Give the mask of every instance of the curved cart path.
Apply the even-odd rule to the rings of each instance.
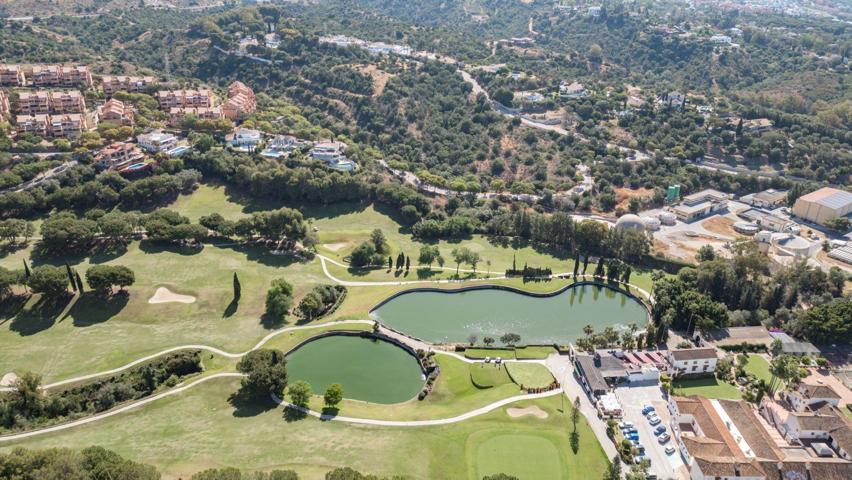
[[[396,421],[325,415],[319,412],[293,405],[280,399],[273,395],[273,400],[286,408],[294,408],[321,420],[330,420],[356,424],[395,427],[414,427],[444,425],[463,421],[492,411],[503,406],[520,401],[538,399],[561,394],[562,390],[556,390],[535,394],[519,395],[500,400],[474,410],[453,417],[440,419],[408,421]],[[181,393],[195,386],[214,379],[225,378],[240,378],[245,375],[239,373],[217,373],[175,388],[108,411],[103,413],[73,421],[36,430],[15,434],[0,436],[0,443],[17,441],[39,435],[61,431],[90,423],[117,415],[153,402],[162,398]]]

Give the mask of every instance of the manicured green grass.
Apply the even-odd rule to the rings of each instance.
[[[500,468],[526,479],[549,479],[600,478],[607,464],[607,459],[584,419],[578,424],[579,442],[577,454],[573,453],[570,444],[570,414],[559,413],[560,400],[555,397],[518,403],[511,406],[538,406],[549,415],[544,420],[529,416],[511,419],[503,408],[463,422],[443,426],[407,428],[358,425],[320,421],[313,418],[287,421],[281,409],[268,404],[232,406],[228,401],[229,395],[238,389],[239,380],[222,380],[209,382],[177,395],[154,402],[139,409],[76,428],[2,445],[0,451],[7,452],[16,447],[38,448],[61,447],[80,449],[92,445],[103,445],[129,458],[157,466],[164,474],[164,479],[187,478],[193,473],[206,468],[234,466],[245,469],[293,468],[305,479],[322,479],[326,471],[336,467],[350,466],[363,472],[386,476],[403,474],[414,479],[448,478],[478,480],[493,468]],[[547,458],[541,466],[528,460],[539,458],[538,449],[546,449]],[[508,450],[509,439],[518,438],[517,448]]]
[[[545,366],[535,363],[513,362],[507,362],[506,366],[508,373],[512,380],[520,386],[531,388],[538,388],[545,387],[551,384],[554,380],[552,375]]]
[[[741,393],[736,387],[728,383],[720,381],[714,377],[684,380],[677,380],[673,383],[675,394],[683,396],[696,395],[717,399],[741,399]]]
[[[772,375],[770,372],[770,364],[765,358],[757,354],[749,354],[747,362],[744,367],[744,370],[752,375],[769,383],[772,379]]]
[[[465,357],[472,359],[482,359],[489,357],[493,359],[499,357],[504,359],[509,358],[515,358],[514,350],[509,348],[499,349],[485,349],[469,348],[464,351]]]
[[[503,364],[481,363],[474,363],[469,366],[471,382],[478,388],[489,388],[500,385],[506,384],[512,382]]]
[[[556,352],[555,348],[548,346],[529,346],[515,349],[515,357],[520,360],[531,359],[545,359],[551,354]]]

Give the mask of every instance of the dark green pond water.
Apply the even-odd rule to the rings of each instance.
[[[465,342],[470,335],[477,335],[480,341],[486,335],[496,339],[508,332],[520,334],[523,344],[566,343],[583,335],[582,328],[590,323],[598,333],[608,326],[623,328],[634,322],[641,328],[647,324],[647,311],[637,300],[615,290],[591,285],[582,285],[549,297],[533,297],[505,290],[487,289],[447,293],[428,291],[406,293],[395,298],[372,312],[374,318],[395,329],[430,342]]]
[[[404,402],[414,398],[424,385],[420,368],[415,358],[401,348],[391,343],[351,336],[328,336],[306,344],[288,355],[287,369],[289,383],[304,380],[310,383],[315,393],[321,395],[334,382],[342,385],[345,398],[385,404]]]

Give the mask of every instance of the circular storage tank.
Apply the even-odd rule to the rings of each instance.
[[[769,243],[772,237],[772,232],[767,230],[763,230],[758,232],[755,236],[755,240],[759,242],[765,243]]]
[[[760,229],[757,224],[742,221],[738,221],[733,224],[732,228],[739,233],[746,235],[754,235],[758,233]]]
[[[647,230],[655,231],[659,229],[661,225],[661,221],[657,218],[648,216],[649,217],[643,217],[642,219],[644,223]]]
[[[658,216],[660,222],[664,225],[674,225],[677,217],[674,213],[670,212],[661,212]]]
[[[618,219],[615,225],[616,228],[623,230],[632,230],[645,231],[645,224],[641,218],[637,215],[633,214],[625,214]]]

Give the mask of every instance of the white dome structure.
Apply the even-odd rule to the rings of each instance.
[[[676,218],[677,218],[675,214],[671,212],[664,211],[664,212],[659,213],[658,217],[663,225],[674,225],[676,222]]]
[[[647,216],[642,218],[644,224],[646,229],[653,231],[659,230],[661,225],[661,221],[656,217],[651,216]]]
[[[733,229],[739,233],[747,235],[754,235],[758,233],[760,229],[758,225],[750,222],[738,221],[733,224]]]
[[[626,230],[630,230],[645,231],[645,224],[641,218],[637,215],[633,214],[625,214],[618,219],[615,225],[617,229]]]

